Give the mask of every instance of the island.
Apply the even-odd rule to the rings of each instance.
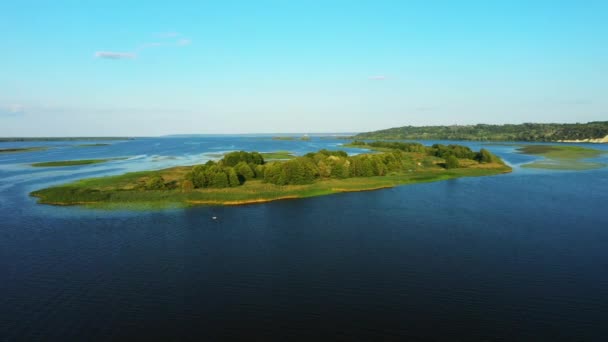
[[[104,207],[221,205],[235,205],[327,195],[341,192],[362,191],[394,187],[400,185],[444,180],[463,177],[496,175],[511,172],[511,168],[498,157],[484,149],[475,152],[465,146],[453,145],[439,145],[427,146],[417,143],[377,142],[353,142],[357,147],[367,149],[371,152],[350,156],[345,152],[324,150],[280,161],[266,161],[261,153],[241,151],[227,153],[219,160],[193,166],[183,166],[153,171],[134,172],[121,175],[87,179],[35,191],[30,194],[37,197],[40,203],[58,205],[81,205]]]
[[[8,148],[0,149],[0,154],[9,153],[15,153],[28,152],[43,151],[48,149],[48,147],[26,147],[22,148]]]
[[[358,134],[354,136],[355,139],[414,140],[462,140],[485,141],[518,141],[541,142],[576,142],[599,143],[608,143],[608,121],[568,124],[546,123],[535,123],[492,125],[485,124],[469,125],[435,126],[405,126]]]
[[[36,167],[55,167],[76,166],[83,165],[98,164],[107,162],[115,160],[123,160],[127,158],[116,158],[96,159],[74,160],[57,161],[41,162],[31,164],[31,166]]]
[[[579,146],[555,145],[528,145],[518,148],[519,152],[525,154],[539,155],[545,157],[543,159],[522,165],[522,167],[527,168],[549,169],[556,170],[585,170],[601,168],[607,166],[602,163],[586,161],[586,159],[596,158],[607,152],[603,151]]]
[[[133,140],[136,138],[130,137],[0,137],[0,142],[35,142],[46,141],[50,142],[67,141],[102,141],[125,140]]]
[[[98,147],[109,146],[112,144],[102,143],[94,143],[90,144],[81,144],[74,146],[77,147]]]
[[[300,137],[292,136],[276,136],[272,137],[272,140],[295,141],[299,140],[304,141],[308,141],[312,139],[307,135],[304,135]]]

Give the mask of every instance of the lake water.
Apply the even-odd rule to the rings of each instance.
[[[82,178],[204,162],[218,153],[239,149],[265,151],[288,150],[300,154],[324,148],[337,149],[342,140],[314,138],[310,141],[276,141],[266,137],[163,137],[110,142],[110,146],[78,148],[79,142],[1,143],[0,148],[28,146],[53,146],[45,151],[0,155],[0,341],[69,340],[211,340],[237,338],[251,339],[414,340],[605,340],[608,330],[608,168],[576,172],[523,169],[518,166],[538,158],[514,153],[514,146],[490,144],[485,146],[515,167],[512,174],[406,186],[390,189],[235,207],[201,207],[152,211],[109,211],[40,205],[28,195],[29,191]],[[32,168],[28,164],[39,161],[100,158],[130,157],[104,164],[59,168]],[[478,150],[481,143],[461,142]],[[608,163],[608,154],[597,160]],[[608,146],[593,146],[608,151]]]

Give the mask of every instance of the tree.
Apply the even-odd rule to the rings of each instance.
[[[460,167],[458,158],[452,155],[449,155],[445,160],[445,165],[446,169],[451,169]]]
[[[255,177],[255,173],[247,163],[243,161],[242,161],[235,165],[234,169],[239,177],[240,178],[242,178],[242,181],[249,180]]]
[[[145,189],[148,190],[161,190],[165,189],[165,183],[163,177],[160,175],[155,175],[150,177],[150,179],[146,182]]]
[[[237,177],[237,173],[234,168],[229,168],[227,169],[229,185],[231,187],[236,187],[243,183],[241,183],[238,176]]]
[[[492,154],[492,153],[487,150],[482,148],[477,154],[475,158],[478,162],[483,163],[490,163],[494,161],[496,159],[495,158]]]
[[[222,171],[218,171],[220,172],[214,172],[211,177],[209,187],[218,188],[225,188],[230,186],[230,184],[226,173]]]

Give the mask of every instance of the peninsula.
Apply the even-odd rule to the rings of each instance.
[[[474,125],[432,126],[405,126],[358,134],[353,138],[360,139],[423,140],[463,140],[486,141],[519,141],[542,142],[576,142],[599,143],[608,143],[608,121],[568,124],[546,123],[532,123],[497,125],[480,124]]]
[[[264,202],[276,200],[311,197],[343,192],[373,190],[401,185],[436,181],[462,177],[495,175],[510,172],[511,168],[504,164],[502,160],[485,149],[475,152],[464,146],[452,145],[447,146],[441,145],[425,146],[418,143],[355,142],[357,147],[376,151],[349,157],[346,152],[324,150],[281,161],[266,161],[261,153],[240,151],[226,154],[219,161],[210,161],[202,165],[177,167],[162,170],[127,173],[123,175],[86,179],[67,184],[35,191],[30,194],[39,198],[39,203],[59,205],[80,205],[120,207],[135,205],[153,206],[224,205],[234,205]]]

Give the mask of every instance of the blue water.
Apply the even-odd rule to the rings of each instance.
[[[2,143],[1,148],[20,146],[54,146],[46,151],[0,155],[0,341],[67,340],[212,340],[238,338],[246,339],[361,340],[605,340],[608,332],[608,168],[577,172],[521,169],[520,165],[538,158],[514,153],[514,146],[484,145],[515,167],[512,174],[489,177],[468,178],[368,192],[343,194],[238,207],[203,207],[149,211],[109,211],[40,205],[27,195],[30,191],[80,178],[204,162],[222,152],[240,149],[264,151],[289,150],[299,155],[322,148],[338,148],[341,140],[315,138],[311,141],[274,141],[268,138],[240,137],[181,137],[147,138],[116,142],[104,147],[75,148],[80,142]],[[104,164],[62,168],[31,168],[29,162],[106,157],[128,157]],[[484,144],[461,142],[476,149]],[[608,154],[597,161],[608,162]],[[608,146],[595,146],[608,151]]]

